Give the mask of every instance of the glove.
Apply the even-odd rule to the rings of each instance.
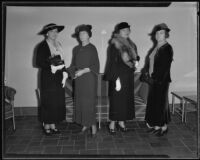
[[[51,71],[54,75],[55,74],[57,70],[61,70],[64,66],[65,67],[64,63],[63,65],[59,65],[57,66],[51,65]]]
[[[115,87],[116,91],[120,91],[121,89],[121,85],[119,77],[118,77],[116,81],[116,89]]]
[[[62,82],[62,87],[64,88],[65,87],[66,79],[68,78],[68,74],[65,72],[63,72],[63,78],[61,84]]]
[[[139,62],[137,61],[135,61],[135,68],[137,68],[139,64]]]

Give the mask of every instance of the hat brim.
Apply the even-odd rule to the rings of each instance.
[[[166,30],[168,32],[172,31],[168,28],[160,28],[155,30],[154,30],[150,33],[147,34],[150,36],[156,35],[155,34],[156,32],[162,30]]]
[[[47,33],[47,32],[51,30],[56,29],[57,29],[59,33],[60,32],[66,27],[64,26],[54,26],[47,29],[44,29],[40,32],[37,34],[43,35]]]

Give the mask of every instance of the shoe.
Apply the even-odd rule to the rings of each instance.
[[[82,135],[87,133],[89,129],[90,128],[86,128],[86,129],[83,130],[83,129],[78,133]]]
[[[52,134],[51,130],[49,129],[47,129],[43,128],[43,131],[46,136],[51,136]]]
[[[165,130],[159,129],[159,132],[156,133],[156,136],[160,137],[167,133],[168,132],[168,128]]]
[[[90,136],[92,137],[90,138],[96,138],[97,137],[97,133],[93,134],[92,132]]]
[[[109,127],[108,126],[109,132],[111,135],[115,135],[116,134],[116,130],[114,129],[112,129]]]
[[[124,128],[122,127],[118,124],[117,127],[119,131],[126,132],[129,130],[125,127]]]
[[[151,128],[146,131],[147,133],[151,133],[155,132],[155,129],[153,128]]]
[[[109,132],[111,135],[115,135],[116,134],[116,130],[114,129],[110,129],[109,127]]]
[[[60,131],[56,128],[52,129],[51,130],[52,134],[60,134]]]

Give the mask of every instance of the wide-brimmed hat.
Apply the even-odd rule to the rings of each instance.
[[[170,30],[166,24],[164,23],[162,23],[160,24],[155,25],[151,33],[149,33],[150,36],[155,35],[156,32],[162,30],[166,30],[168,33]]]
[[[126,22],[122,22],[118,24],[117,24],[115,28],[116,33],[117,32],[122,29],[126,28],[130,28],[130,25]]]
[[[58,32],[62,31],[65,27],[66,26],[60,25],[56,25],[55,23],[52,23],[45,25],[41,31],[40,30],[39,34],[43,35],[47,33],[49,31],[57,28]]]
[[[92,35],[91,28],[92,30],[92,25],[86,24],[80,24],[82,25],[78,25],[75,29],[75,31],[72,35],[72,37],[77,38],[79,36],[79,32],[84,31],[86,31],[88,34],[90,38]]]

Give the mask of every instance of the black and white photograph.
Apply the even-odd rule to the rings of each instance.
[[[153,159],[200,159],[199,121],[200,123],[199,100],[199,2],[195,1],[191,2],[139,1],[48,1],[18,1],[14,2],[3,1],[2,6],[2,92],[2,159],[98,159]]]

